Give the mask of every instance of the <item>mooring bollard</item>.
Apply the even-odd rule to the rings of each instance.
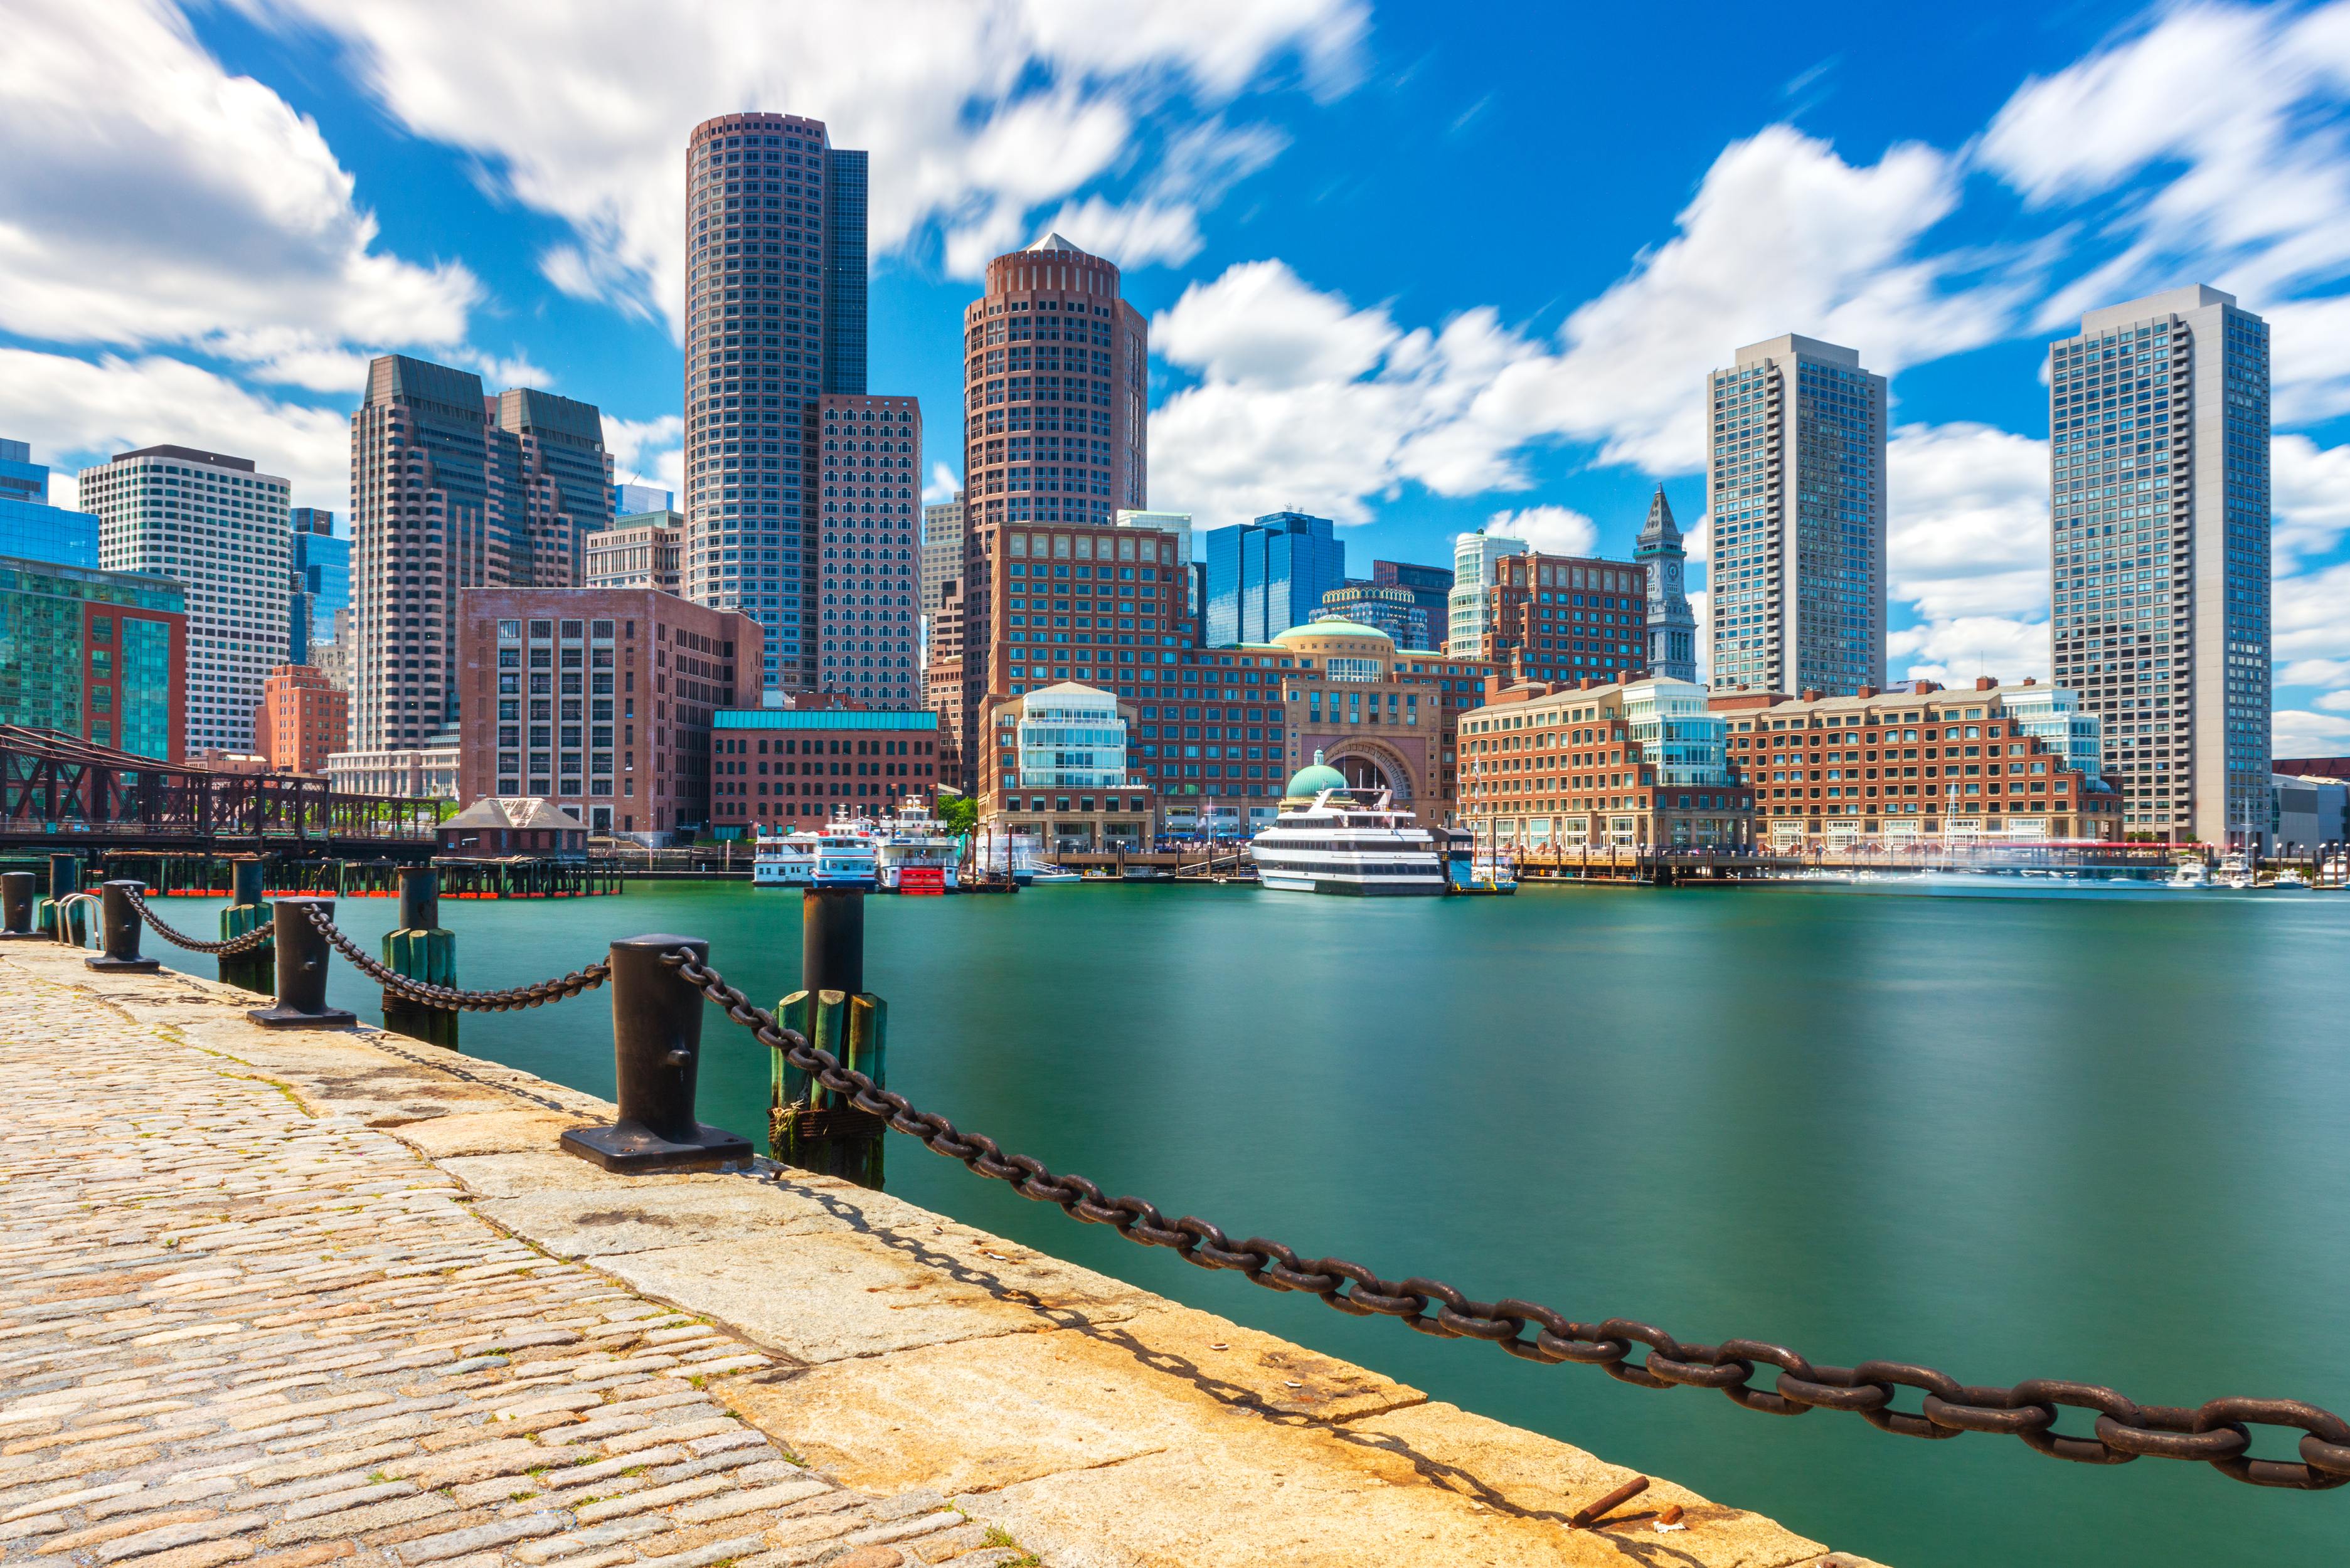
[[[783,999],[777,1009],[779,1020],[847,1066],[886,1086],[886,1003],[863,990],[864,893],[860,888],[810,888],[803,896],[803,989]],[[882,1117],[858,1108],[775,1054],[770,1113],[770,1147],[773,1158],[790,1165],[880,1189],[888,1125]]]
[[[276,1004],[270,1008],[248,1010],[248,1018],[267,1028],[340,1027],[358,1023],[357,1014],[325,1005],[330,947],[326,937],[307,919],[307,910],[317,907],[331,919],[336,901],[327,898],[279,898],[273,907],[273,943],[276,952]]]
[[[453,932],[438,928],[438,872],[428,867],[401,867],[399,871],[400,928],[384,935],[381,950],[384,965],[404,977],[442,987],[456,987]],[[384,1024],[388,1030],[451,1049],[458,1048],[459,1012],[418,1003],[388,988],[381,992]]]
[[[153,972],[161,968],[159,960],[140,957],[140,921],[131,904],[130,895],[142,891],[144,884],[135,880],[109,880],[102,884],[103,955],[85,960],[87,968],[105,971]]]
[[[34,917],[36,877],[32,872],[10,872],[0,875],[0,940],[41,940],[47,935],[36,926]]]
[[[712,1168],[753,1158],[749,1140],[695,1119],[695,1097],[704,998],[660,956],[685,948],[699,963],[708,960],[707,941],[657,933],[613,942],[608,951],[619,1120],[610,1127],[574,1128],[561,1135],[561,1147],[612,1171],[635,1173]]]
[[[47,895],[36,903],[33,923],[60,943],[80,945],[71,929],[68,900],[81,889],[79,858],[73,854],[61,852],[48,856]]]
[[[272,922],[271,908],[264,899],[264,864],[257,857],[243,857],[229,862],[233,882],[231,904],[220,912],[220,940],[231,940]],[[273,942],[265,942],[243,953],[222,956],[218,961],[220,981],[262,994],[273,994],[276,970]]]

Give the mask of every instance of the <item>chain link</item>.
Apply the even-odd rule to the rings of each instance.
[[[568,999],[603,985],[611,974],[608,963],[591,964],[578,971],[525,986],[490,992],[471,992],[429,984],[400,974],[368,956],[348,936],[338,929],[318,904],[301,906],[311,925],[359,969],[388,990],[411,1002],[443,1010],[493,1012],[524,1009]]]
[[[168,926],[148,906],[140,893],[126,888],[125,894],[140,919],[160,936],[172,944],[190,950],[222,956],[231,956],[248,952],[273,940],[273,927],[268,922],[239,937],[224,941],[211,942],[190,938]]]
[[[1886,1432],[1939,1440],[1971,1431],[2017,1436],[2042,1454],[2079,1462],[2120,1465],[2143,1456],[2201,1461],[2250,1484],[2315,1490],[2350,1484],[2350,1421],[2300,1401],[2222,1397],[2196,1409],[2137,1405],[2109,1388],[2057,1380],[2032,1379],[2010,1388],[1969,1386],[1927,1366],[1877,1360],[1851,1368],[1814,1366],[1792,1349],[1761,1341],[1730,1340],[1717,1345],[1683,1343],[1653,1325],[1617,1317],[1594,1324],[1571,1321],[1545,1305],[1517,1300],[1475,1302],[1447,1284],[1420,1277],[1389,1282],[1357,1264],[1334,1258],[1306,1260],[1283,1243],[1255,1237],[1235,1243],[1208,1222],[1187,1216],[1170,1222],[1147,1200],[1109,1197],[1083,1176],[1055,1174],[1030,1157],[1005,1154],[990,1137],[960,1132],[945,1117],[920,1110],[783,1025],[684,949],[661,959],[770,1049],[860,1110],[1032,1199],[1054,1203],[1082,1222],[1111,1225],[1131,1241],[1170,1249],[1197,1267],[1232,1271],[1268,1289],[1316,1294],[1326,1306],[1352,1315],[1392,1315],[1420,1334],[1484,1340],[1525,1361],[1596,1365],[1620,1381],[1656,1389],[1684,1386],[1717,1388],[1745,1408],[1791,1417],[1823,1408],[1850,1411]],[[2300,1463],[2247,1459],[2250,1423],[2301,1428]],[[2095,1437],[2054,1433],[2060,1406],[2096,1410]],[[1902,1388],[1924,1390],[1922,1414],[1891,1408]],[[1757,1362],[1779,1369],[1769,1388],[1752,1385]],[[1636,1344],[1648,1349],[1640,1363],[1628,1359]]]

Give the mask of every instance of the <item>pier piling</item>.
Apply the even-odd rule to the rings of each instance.
[[[455,988],[454,934],[438,926],[439,875],[430,867],[401,867],[399,871],[400,928],[384,935],[381,950],[384,964],[404,977],[438,986]],[[387,1030],[452,1049],[458,1048],[459,1012],[416,1003],[388,989],[382,992],[382,1015]]]
[[[683,948],[706,963],[708,942],[679,935],[653,934],[615,941],[608,950],[619,1120],[612,1126],[570,1129],[560,1139],[563,1148],[608,1170],[625,1173],[712,1169],[754,1158],[749,1140],[695,1119],[695,1102],[704,1000],[661,956]]]
[[[842,1063],[886,1086],[886,1003],[863,989],[864,892],[857,888],[811,888],[803,895],[803,988],[783,999],[777,1009],[778,1019]],[[771,1099],[770,1146],[773,1158],[795,1167],[837,1177],[876,1190],[882,1189],[887,1124],[881,1117],[856,1107],[776,1054]]]
[[[35,906],[34,924],[61,943],[78,946],[79,937],[74,930],[74,920],[69,901],[81,888],[79,858],[70,853],[54,853],[48,856],[48,888],[47,896]]]
[[[25,940],[43,938],[46,934],[36,926],[34,917],[36,877],[32,872],[8,872],[0,875],[0,940]]]
[[[258,857],[244,857],[229,861],[232,879],[232,903],[219,913],[220,940],[230,940],[272,922],[271,906],[264,900],[263,864]],[[218,960],[219,978],[224,982],[263,994],[273,994],[276,971],[273,940],[242,954],[223,956]]]

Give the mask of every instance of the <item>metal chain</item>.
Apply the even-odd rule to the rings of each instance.
[[[1788,1347],[1752,1339],[1690,1345],[1638,1320],[1575,1323],[1545,1305],[1514,1299],[1481,1303],[1440,1282],[1416,1277],[1393,1282],[1344,1259],[1306,1260],[1287,1245],[1256,1237],[1235,1243],[1213,1225],[1189,1216],[1169,1222],[1153,1205],[1134,1197],[1110,1198],[1083,1176],[1055,1174],[1031,1157],[1006,1154],[984,1135],[961,1133],[944,1117],[922,1111],[791,1031],[683,949],[661,959],[766,1045],[847,1102],[983,1176],[1007,1182],[1024,1198],[1055,1203],[1079,1221],[1111,1225],[1131,1241],[1170,1249],[1197,1267],[1234,1271],[1264,1288],[1314,1294],[1333,1309],[1354,1315],[1389,1314],[1420,1334],[1484,1340],[1523,1360],[1597,1365],[1618,1381],[1658,1390],[1680,1386],[1717,1388],[1747,1409],[1788,1417],[1821,1408],[1850,1411],[1884,1431],[1939,1440],[1970,1431],[2016,1436],[2039,1453],[2086,1464],[2122,1464],[2142,1456],[2206,1461],[2233,1479],[2257,1485],[2315,1490],[2350,1484],[2350,1422],[2321,1407],[2293,1400],[2223,1397],[2195,1409],[2137,1405],[2109,1388],[2064,1380],[2033,1379],[2008,1387],[1967,1386],[1923,1366],[1875,1359],[1851,1368],[1815,1366]],[[2301,1428],[2300,1463],[2249,1459],[2251,1423]],[[2057,1434],[2058,1406],[2096,1410],[2093,1438]],[[1914,1414],[1890,1408],[1903,1386],[1923,1391],[1922,1410]],[[1757,1363],[1779,1369],[1769,1387],[1752,1386]],[[1641,1363],[1627,1359],[1636,1344],[1648,1349]]]
[[[126,888],[126,897],[143,921],[164,940],[186,950],[222,956],[244,954],[273,940],[273,927],[266,923],[239,937],[220,942],[208,942],[188,937],[168,926],[148,907],[140,893]]]
[[[578,971],[526,986],[491,992],[470,992],[431,984],[401,975],[368,956],[348,936],[339,930],[317,903],[300,906],[312,925],[362,971],[391,992],[410,1001],[443,1010],[494,1012],[524,1009],[568,999],[604,984],[611,972],[608,963],[592,964]]]

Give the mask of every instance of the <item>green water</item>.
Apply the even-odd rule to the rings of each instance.
[[[1829,890],[1528,890],[1513,899],[1357,901],[1227,888],[1065,887],[995,898],[869,899],[868,984],[889,1002],[891,1086],[1010,1147],[1225,1229],[1454,1284],[1474,1297],[1539,1299],[1585,1322],[1626,1315],[1700,1343],[1740,1335],[1791,1345],[1819,1364],[1913,1360],[1981,1385],[2053,1376],[2109,1385],[2141,1402],[2192,1406],[2222,1393],[2298,1397],[2350,1413],[2350,1186],[2336,1168],[2350,1126],[2348,898],[2314,894],[2057,893],[2016,898]],[[1912,1440],[1826,1410],[1791,1419],[1745,1412],[1710,1390],[1650,1391],[1332,1311],[1124,1241],[893,1137],[889,1188],[916,1202],[1403,1379],[1440,1397],[1658,1473],[1898,1568],[1996,1563],[2336,1564],[2350,1539],[2350,1492],[2268,1491],[2171,1460],[2094,1469],[2039,1457],[2009,1438]],[[708,937],[717,966],[762,1001],[796,987],[798,898],[735,885],[691,885],[571,902],[444,904],[467,986],[512,985],[588,962],[610,936],[663,930]],[[466,1049],[604,1095],[611,1090],[608,1005],[599,992],[552,1010],[465,1018]],[[757,1138],[764,1127],[765,1054],[712,1012],[702,1115]],[[372,947],[396,906],[350,899],[339,918]],[[375,994],[338,962],[334,999],[373,1019]],[[168,918],[211,935],[211,904],[167,900]],[[2291,1459],[2293,1434],[2256,1428],[2257,1453]]]

